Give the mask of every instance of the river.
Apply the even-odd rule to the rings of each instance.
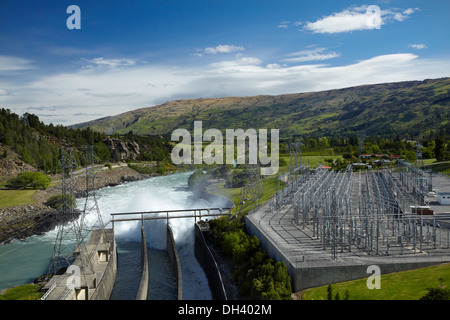
[[[104,188],[97,191],[96,196],[102,219],[105,223],[110,220],[110,214],[120,212],[150,211],[176,209],[185,209],[216,206],[203,200],[191,200],[192,193],[186,189],[187,185],[187,180],[192,172],[183,172],[165,176],[155,177],[139,181],[124,183],[118,186]],[[15,240],[8,244],[0,245],[0,289],[29,283],[42,274],[46,273],[52,253],[57,232],[56,228],[43,235],[30,237],[24,241]],[[170,219],[170,221],[182,267],[183,283],[183,299],[193,299],[206,300],[211,299],[211,295],[206,277],[202,269],[195,258],[193,246],[194,240],[193,218]],[[115,237],[117,242],[118,260],[118,272],[114,290],[111,299],[134,299],[133,279],[139,278],[140,270],[134,278],[135,272],[139,266],[135,259],[140,259],[140,221],[115,223]],[[146,234],[149,251],[150,280],[149,285],[149,299],[175,299],[176,295],[173,283],[175,276],[170,274],[167,270],[168,257],[166,251],[166,220],[145,221]],[[85,218],[85,225],[92,226],[97,220],[97,214],[89,213]],[[85,205],[85,199],[77,199],[77,207],[82,210]]]

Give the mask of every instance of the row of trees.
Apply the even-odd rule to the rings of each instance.
[[[369,136],[364,138],[355,136],[345,136],[339,137],[334,136],[317,138],[311,137],[303,138],[302,152],[310,152],[319,153],[326,155],[331,153],[338,154],[353,154],[357,153],[374,154],[384,154],[401,155],[405,157],[410,161],[414,161],[417,148],[417,140],[398,136],[391,137]],[[423,136],[420,140],[422,146],[421,150],[423,159],[429,159],[436,158],[437,162],[450,160],[450,145],[448,137],[444,129],[439,131],[433,131]],[[282,141],[280,148],[280,152],[287,153],[289,149],[289,141]]]

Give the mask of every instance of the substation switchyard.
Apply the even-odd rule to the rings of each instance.
[[[262,243],[274,258],[285,261],[289,269],[295,290],[369,276],[366,272],[368,265],[378,265],[383,273],[405,270],[450,261],[450,206],[438,205],[435,190],[437,185],[443,193],[450,185],[448,177],[440,175],[435,175],[400,160],[398,167],[386,169],[354,171],[350,164],[345,171],[337,172],[322,167],[312,170],[305,166],[299,166],[284,176],[285,187],[279,189],[273,197],[263,205],[249,214],[247,220],[247,227],[252,234],[258,235]]]

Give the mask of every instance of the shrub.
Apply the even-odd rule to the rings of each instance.
[[[225,234],[222,245],[222,251],[227,255],[232,257],[232,261],[236,264],[241,264],[254,254],[258,250],[259,244],[259,239],[254,236],[249,236],[240,229],[235,231]]]
[[[49,198],[44,204],[48,206],[58,210],[62,210],[63,209],[64,197],[61,193],[60,195],[56,195]],[[70,195],[66,195],[66,205],[71,206],[73,209],[76,205],[76,201],[75,198],[71,197]]]
[[[257,267],[253,275],[253,279],[249,279],[252,283],[250,290],[250,299],[269,300],[287,300],[291,298],[291,290],[290,279],[287,270],[287,265],[283,262],[275,262],[273,259],[267,258],[263,264]]]
[[[149,174],[154,173],[155,170],[154,169],[152,166],[142,166],[138,165],[128,164],[128,168],[129,167],[134,170],[138,172],[138,173],[145,174]]]
[[[244,230],[244,224],[238,219],[233,219],[229,221],[224,217],[210,221],[211,231],[215,244],[218,245],[222,252],[232,260],[235,268],[234,276],[239,284],[241,294],[252,299],[273,300],[286,300],[291,298],[292,290],[286,264],[283,262],[277,262],[268,257],[267,253],[260,248],[260,242],[257,237],[248,235]]]
[[[29,172],[25,171],[18,174],[16,178],[13,179],[8,182],[8,187],[17,188],[17,189],[24,188],[43,189],[47,189],[51,182],[51,178],[41,172]]]

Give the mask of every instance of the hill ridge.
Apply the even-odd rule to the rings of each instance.
[[[293,93],[278,95],[237,96],[214,98],[193,98],[170,100],[155,106],[145,107],[71,126],[75,128],[91,127],[92,129],[108,133],[126,133],[130,131],[139,134],[167,134],[178,128],[193,129],[193,120],[202,120],[205,127],[221,129],[232,128],[279,128],[281,136],[292,136],[305,135],[316,136],[357,134],[363,131],[370,135],[416,135],[432,130],[449,129],[450,78],[445,78],[362,85],[352,87],[313,92]]]

